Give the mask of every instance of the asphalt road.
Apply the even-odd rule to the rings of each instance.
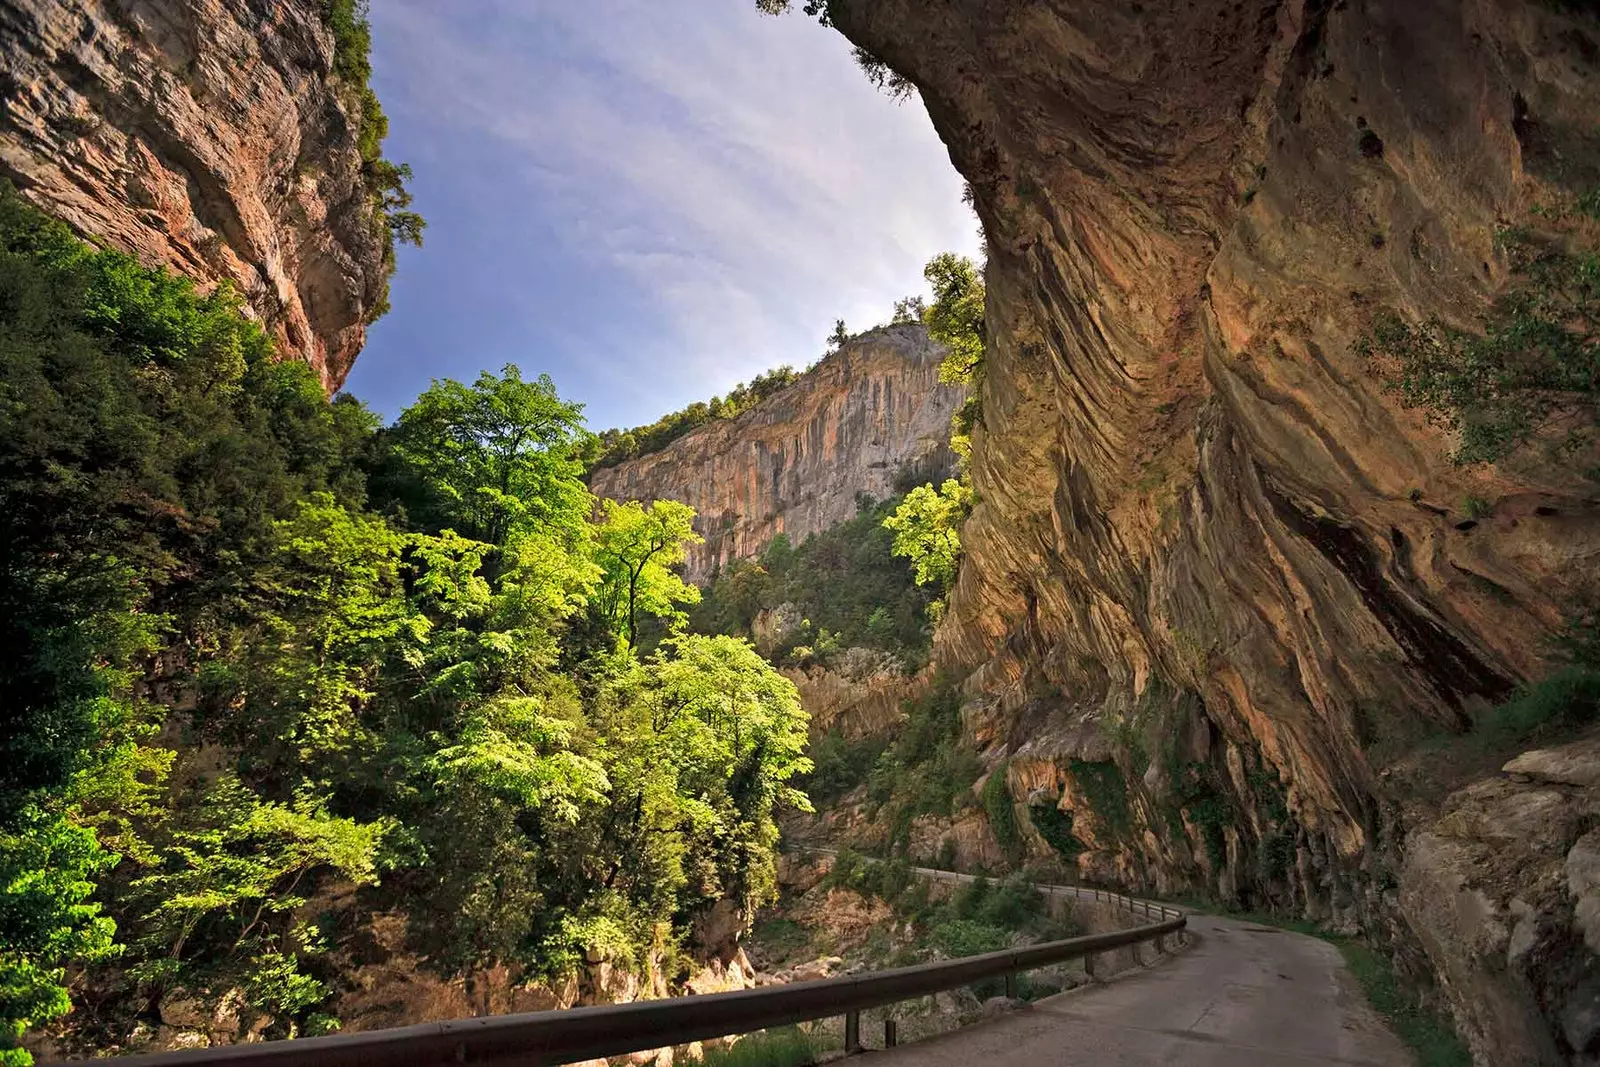
[[[873,1053],[854,1061],[866,1067],[1139,1067],[1158,1064],[1191,1067],[1305,1067],[1316,1063],[1357,1067],[1412,1067],[1414,1057],[1371,1009],[1335,946],[1319,939],[1257,924],[1191,913],[1188,928],[1193,944],[1186,950],[1155,966],[1033,1003],[1028,1007],[927,1040]]]

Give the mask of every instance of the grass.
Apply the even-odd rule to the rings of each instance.
[[[791,1026],[764,1031],[745,1036],[731,1046],[706,1050],[700,1067],[803,1067],[816,1063],[819,1056],[825,1049],[822,1040]]]
[[[1390,959],[1366,945],[1346,939],[1329,938],[1338,946],[1349,968],[1361,985],[1374,1009],[1387,1020],[1399,1037],[1415,1052],[1420,1067],[1471,1067],[1472,1058],[1448,1021],[1423,1008],[1398,982]]]

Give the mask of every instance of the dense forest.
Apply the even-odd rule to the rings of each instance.
[[[340,970],[331,962],[366,913],[403,911],[415,949],[448,974],[509,962],[533,977],[569,972],[586,956],[681,977],[690,923],[711,902],[729,897],[749,910],[774,894],[775,812],[808,804],[790,780],[805,771],[806,718],[793,687],[744,641],[681,626],[698,593],[672,571],[693,534],[682,505],[596,504],[581,480],[592,443],[578,406],[512,368],[469,384],[439,381],[388,427],[348,396],[329,403],[305,365],[274,361],[271,343],[226,287],[204,296],[179,277],[83,244],[7,190],[0,190],[0,618],[7,642],[0,769],[0,1063],[28,1063],[21,1033],[54,1022],[76,1004],[73,1033],[86,1049],[118,1049],[176,992],[235,996],[253,1034],[279,1037],[332,1030]]]

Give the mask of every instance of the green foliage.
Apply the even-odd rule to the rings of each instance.
[[[1074,814],[1070,811],[1065,811],[1053,803],[1030,804],[1029,813],[1031,823],[1044,839],[1069,865],[1075,862],[1076,857],[1087,848],[1073,833]]]
[[[92,832],[33,808],[19,814],[14,831],[0,830],[0,966],[0,1062],[27,1065],[32,1059],[14,1046],[24,1030],[66,1014],[70,1007],[64,983],[66,965],[104,960],[114,955],[115,922],[101,914],[100,905],[89,901],[97,877],[118,859],[102,850]]]
[[[931,694],[907,704],[907,717],[891,747],[880,755],[868,778],[868,800],[878,808],[889,808],[890,850],[902,851],[908,846],[911,820],[922,814],[952,815],[962,804],[975,801],[970,788],[983,771],[978,757],[965,742],[962,733],[959,695],[951,688],[937,685]]]
[[[955,580],[961,555],[959,528],[972,506],[973,498],[971,488],[956,479],[948,479],[936,490],[930,483],[909,492],[892,515],[883,520],[883,525],[894,533],[893,553],[911,561],[918,584],[932,585],[941,590],[948,590]]]
[[[887,741],[880,738],[866,738],[854,742],[848,741],[836,729],[820,736],[811,743],[809,753],[814,765],[813,770],[799,785],[815,804],[828,804],[841,798],[856,788],[866,783],[874,766],[887,748]]]
[[[304,796],[290,806],[263,801],[231,775],[225,775],[203,796],[198,812],[172,835],[159,867],[130,884],[132,895],[141,902],[140,936],[153,956],[180,963],[199,949],[250,954],[269,950],[279,939],[272,920],[284,920],[307,901],[301,888],[308,875],[325,868],[358,885],[376,882],[375,853],[388,826],[382,822],[364,824],[332,816],[315,800]]]
[[[395,242],[420,246],[426,223],[419,213],[409,210],[413,198],[405,186],[412,178],[410,166],[383,159],[382,146],[389,129],[388,120],[370,83],[372,71],[370,59],[371,35],[367,0],[324,0],[324,18],[334,38],[333,74],[344,84],[346,106],[357,115],[357,146],[363,166],[363,176],[373,210],[373,222],[384,245],[386,269],[393,271]],[[367,316],[369,324],[388,310],[386,278],[383,295]]]
[[[1573,251],[1554,240],[1537,240],[1525,230],[1511,230],[1502,235],[1517,282],[1492,305],[1480,332],[1468,332],[1436,320],[1411,325],[1392,316],[1378,321],[1361,345],[1406,405],[1422,409],[1433,422],[1460,435],[1454,461],[1464,464],[1495,462],[1511,454],[1553,422],[1572,425],[1562,448],[1574,452],[1592,440],[1600,409],[1600,341],[1595,334],[1596,313],[1600,311],[1600,256],[1591,251]]]
[[[699,914],[722,898],[752,909],[774,896],[778,812],[809,805],[792,781],[808,772],[806,717],[793,686],[740,639],[673,633],[686,587],[670,571],[693,517],[678,505],[593,507],[578,459],[588,443],[578,407],[515,372],[435,385],[387,431],[353,401],[328,402],[308,367],[273,362],[271,346],[225,288],[202,298],[185,282],[82,245],[0,190],[0,618],[8,643],[0,715],[0,1055],[17,1062],[16,1035],[67,1010],[67,969],[90,967],[90,983],[140,1006],[179,985],[190,991],[242,988],[277,1037],[337,1028],[325,1010],[335,970],[309,908],[327,903],[333,925],[358,924],[373,907],[408,913],[410,948],[446,977],[499,964],[556,975],[598,952],[623,967],[673,960]],[[666,636],[646,658],[612,635],[619,574],[632,580],[630,622],[655,620]],[[665,530],[663,547],[641,555],[630,533]],[[113,921],[129,947],[113,966]]]
[[[731,1046],[707,1050],[699,1062],[702,1067],[807,1067],[818,1062],[824,1044],[822,1040],[791,1026],[744,1036]]]
[[[1011,941],[1010,933],[1003,928],[968,919],[952,918],[934,925],[932,932],[933,944],[947,958],[957,958],[997,951],[1007,947]]]
[[[525,382],[516,366],[507,365],[499,378],[485,371],[472,386],[451,380],[437,381],[403,412],[395,427],[385,435],[388,454],[379,482],[410,523],[433,532],[450,529],[497,546],[506,544],[514,534],[538,527],[572,547],[573,540],[584,535],[591,499],[583,483],[580,456],[587,437],[582,424],[582,405],[561,401],[549,376]]]
[[[1102,823],[1111,836],[1120,840],[1127,840],[1133,829],[1132,813],[1128,802],[1126,782],[1120,768],[1113,762],[1091,762],[1075,760],[1068,766],[1075,783],[1088,802],[1088,808]]]
[[[645,506],[637,502],[621,504],[607,499],[602,502],[603,518],[597,531],[597,553],[602,579],[592,601],[613,632],[637,648],[640,611],[678,626],[688,619],[678,605],[699,603],[700,590],[685,583],[675,570],[685,560],[687,547],[703,540],[692,528],[693,510],[684,504],[662,499]]]
[[[893,513],[895,500],[864,506],[855,517],[809,538],[797,548],[782,534],[770,543],[759,561],[736,561],[723,569],[691,616],[692,630],[749,635],[760,612],[786,607],[801,623],[773,652],[775,660],[801,661],[799,646],[809,647],[811,658],[834,666],[853,649],[875,649],[889,654],[909,671],[923,666],[931,643],[925,615],[931,597],[915,583],[911,568],[892,554],[892,535],[882,524]]]
[[[1571,666],[1556,670],[1540,681],[1520,688],[1509,700],[1490,711],[1476,726],[1483,745],[1508,746],[1564,735],[1600,720],[1600,673],[1581,666]]]
[[[752,378],[748,384],[741,383],[733,387],[725,397],[715,396],[708,402],[696,402],[681,410],[663,416],[652,424],[627,430],[611,429],[598,434],[595,454],[590,464],[591,470],[613,466],[626,460],[657,451],[689,432],[716,419],[734,418],[797,381],[801,374],[789,365],[783,365]]]
[[[1002,763],[989,774],[980,793],[979,799],[986,813],[989,826],[1002,850],[1014,864],[1020,859],[1024,845],[1007,779],[1008,763]]]
[[[1367,995],[1369,1002],[1389,1023],[1401,1038],[1416,1054],[1420,1067],[1466,1067],[1474,1061],[1447,1021],[1421,1007],[1417,1000],[1399,985],[1391,960],[1373,949],[1359,943],[1342,939],[1337,942],[1347,964]]]
[[[1213,867],[1220,870],[1226,862],[1226,827],[1233,823],[1233,815],[1221,789],[1215,781],[1210,766],[1199,762],[1186,765],[1174,780],[1173,789],[1180,810],[1199,829]],[[1181,822],[1174,829],[1176,835],[1181,836]]]
[[[985,344],[985,285],[980,268],[968,258],[952,253],[943,253],[934,257],[925,267],[924,274],[933,291],[933,300],[924,314],[924,320],[933,339],[950,349],[940,368],[940,380],[948,383],[965,384],[974,382],[981,371]]]

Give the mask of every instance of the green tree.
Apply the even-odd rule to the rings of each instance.
[[[883,525],[894,533],[893,552],[912,561],[918,584],[932,584],[947,590],[956,577],[961,551],[959,527],[972,506],[972,490],[955,479],[948,479],[936,490],[930,483],[909,492],[894,513],[883,521]]]
[[[65,982],[65,966],[100,961],[115,955],[115,925],[90,899],[96,877],[116,863],[118,857],[101,849],[91,831],[71,824],[66,818],[31,808],[15,817],[12,830],[0,829],[0,969],[0,1063],[8,1067],[25,1067],[33,1061],[29,1053],[15,1046],[25,1030],[66,1014],[70,1007]]]
[[[595,557],[603,576],[594,604],[616,634],[625,639],[629,647],[637,647],[640,612],[678,625],[686,617],[680,605],[697,603],[701,597],[698,589],[685,582],[673,569],[683,563],[688,547],[703,540],[692,528],[694,513],[686,504],[660,499],[646,507],[638,502],[619,503],[608,500],[602,502],[603,517],[597,532]]]
[[[982,365],[986,340],[985,315],[985,288],[982,272],[971,259],[952,253],[941,253],[929,261],[924,270],[925,277],[932,287],[934,299],[923,314],[930,336],[950,349],[940,366],[940,381],[963,385],[975,381]]]
[[[1522,447],[1553,422],[1571,426],[1563,447],[1572,453],[1591,443],[1600,417],[1600,340],[1595,325],[1600,312],[1600,255],[1591,250],[1573,250],[1548,236],[1539,240],[1523,229],[1502,234],[1516,281],[1492,304],[1480,331],[1465,331],[1435,319],[1411,325],[1394,316],[1382,317],[1359,346],[1378,363],[1390,386],[1408,407],[1421,408],[1433,422],[1459,435],[1454,459],[1458,464],[1494,463]]]
[[[304,795],[287,805],[263,801],[233,776],[225,775],[205,793],[198,811],[177,829],[158,869],[132,882],[132,892],[150,902],[142,920],[142,937],[157,944],[168,958],[181,961],[192,940],[201,939],[234,949],[271,938],[270,922],[306,904],[307,876],[326,868],[359,885],[376,883],[375,854],[388,825],[382,822],[362,823],[329,815],[318,800]]]
[[[891,324],[902,324],[923,322],[927,312],[927,305],[924,297],[917,295],[911,295],[897,300],[894,305]]]
[[[499,378],[485,371],[471,387],[449,379],[437,381],[404,411],[388,438],[394,465],[386,472],[387,486],[413,523],[432,531],[450,529],[497,546],[505,544],[515,530],[537,529],[579,538],[592,501],[582,480],[581,456],[587,435],[582,422],[582,405],[561,401],[548,375],[525,382],[516,366],[507,364]]]

